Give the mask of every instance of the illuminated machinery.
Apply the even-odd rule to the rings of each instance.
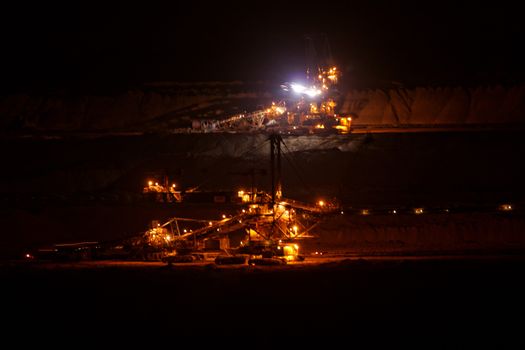
[[[310,237],[312,229],[317,226],[325,215],[339,211],[336,207],[324,201],[320,201],[313,205],[285,198],[282,194],[281,177],[281,169],[282,145],[286,146],[279,134],[272,134],[269,138],[271,154],[271,193],[238,191],[238,195],[242,198],[243,207],[237,214],[229,216],[223,214],[219,220],[208,220],[174,217],[163,223],[152,221],[151,226],[144,232],[114,241],[83,243],[79,245],[55,246],[51,254],[59,258],[65,254],[67,258],[80,256],[86,253],[97,259],[112,258],[150,260],[161,260],[169,264],[181,262],[192,262],[200,260],[207,260],[211,255],[217,264],[283,264],[291,261],[304,259],[300,254],[299,242],[303,239]],[[145,190],[155,193],[165,193],[166,186],[150,181]],[[230,237],[234,234],[241,234],[237,245],[230,248]]]
[[[215,131],[238,130],[248,127],[248,129],[262,129],[264,120],[268,120],[269,125],[276,124],[278,119],[286,112],[285,102],[283,101],[277,103],[273,102],[268,108],[258,110],[248,113],[239,114],[220,121],[215,124],[214,128]]]
[[[299,250],[299,240],[312,237],[311,231],[320,221],[320,214],[326,213],[330,210],[318,205],[311,205],[279,197],[272,206],[271,196],[267,194],[266,200],[260,203],[252,203],[232,217],[224,215],[218,220],[199,220],[175,217],[163,224],[149,230],[141,239],[142,244],[146,244],[146,254],[149,259],[157,260],[159,257],[167,263],[190,262],[204,259],[207,251],[208,242],[218,242],[217,249],[221,251],[215,261],[219,264],[225,264],[231,261],[238,263],[274,263],[281,264],[289,261],[302,260]],[[230,247],[229,234],[241,232],[243,236],[237,247]],[[201,226],[190,230],[185,228],[181,230],[181,222],[193,222]]]
[[[331,88],[336,85],[339,77],[339,70],[334,66],[327,70],[319,68],[318,75],[315,84],[316,86],[320,86],[320,89],[322,93],[323,98],[318,102],[314,101],[310,103],[310,114],[321,114],[332,117],[335,116],[335,109],[336,103],[331,95]]]
[[[336,121],[338,122],[338,125],[335,125],[335,127],[340,133],[345,134],[349,133],[351,130],[352,121],[352,117],[351,116],[348,116],[344,117],[336,117]]]
[[[194,121],[192,126],[193,130],[207,133],[212,132],[221,132],[234,130],[238,131],[243,129],[250,130],[262,129],[265,118],[273,118],[285,112],[281,109],[285,108],[272,102],[272,106],[267,109],[261,109],[246,113],[237,114],[225,119],[219,120],[206,120]]]
[[[284,101],[280,101],[279,103],[272,102],[271,106],[265,110],[265,116],[268,120],[268,124],[267,125],[277,124],[280,117],[283,116],[287,109],[286,108],[285,103]]]
[[[307,72],[307,84],[293,83],[282,84],[283,90],[292,93],[288,102],[288,111],[287,115],[289,124],[304,126],[309,125],[313,126],[318,129],[322,129],[327,128],[336,122],[336,117],[335,109],[336,105],[335,96],[336,92],[335,87],[340,76],[340,71],[334,66],[327,68],[323,68],[319,67],[316,75],[312,76]]]
[[[143,189],[143,193],[146,194],[154,195],[156,201],[161,202],[180,202],[182,199],[181,192],[176,190],[176,184],[169,184],[166,178],[164,186],[158,182],[150,180],[147,181],[147,185]]]
[[[222,215],[220,220],[198,220],[183,218],[172,218],[165,223],[152,228],[147,235],[148,240],[160,247],[166,246],[162,260],[168,263],[187,262],[203,259],[204,255],[203,250],[206,246],[207,241],[215,240],[219,242],[218,248],[223,252],[215,257],[216,264],[240,263],[261,264],[281,264],[291,261],[304,259],[299,252],[298,241],[312,236],[310,231],[319,224],[323,215],[333,212],[336,208],[322,201],[312,205],[282,197],[281,179],[281,150],[282,138],[276,134],[272,134],[269,139],[271,148],[271,194],[266,193],[256,202],[251,200],[249,192],[239,191],[239,195],[243,195],[243,201],[247,206],[233,216]],[[229,234],[241,232],[242,237],[237,247],[230,247]],[[198,223],[201,225],[190,230],[185,229],[181,231],[179,221]]]

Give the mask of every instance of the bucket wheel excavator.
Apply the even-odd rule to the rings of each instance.
[[[174,217],[162,224],[158,223],[143,235],[140,244],[160,253],[161,257],[153,254],[152,258],[160,259],[168,264],[197,261],[205,258],[206,241],[213,240],[220,242],[220,254],[215,257],[215,263],[220,264],[283,264],[289,261],[303,260],[304,256],[300,254],[299,241],[313,237],[312,231],[327,215],[338,211],[338,207],[321,201],[314,205],[282,197],[281,170],[281,150],[283,143],[282,137],[278,134],[272,134],[269,138],[271,152],[270,156],[271,166],[271,192],[259,197],[257,201],[253,200],[246,203],[246,207],[233,216],[224,216],[219,220],[198,220],[186,218]],[[239,245],[235,247],[230,247],[228,237],[235,232],[243,232]],[[181,231],[180,222],[190,221],[199,226],[194,229]]]

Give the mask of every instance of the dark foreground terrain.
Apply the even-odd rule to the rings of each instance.
[[[524,342],[522,325],[525,314],[525,285],[523,281],[525,258],[518,256],[486,257],[480,258],[434,259],[349,259],[326,263],[278,267],[217,267],[213,265],[168,267],[158,263],[94,264],[4,264],[0,269],[4,297],[3,318],[8,321],[8,330],[32,329],[45,332],[48,337],[59,337],[65,334],[93,335],[110,334],[125,341],[142,335],[157,340],[177,339],[181,336],[252,336],[259,339],[271,336],[308,337],[325,336],[328,345],[337,335],[351,342],[365,337],[369,346],[378,342],[409,344],[423,335],[426,345],[457,345],[490,344],[499,348],[510,345],[515,348]]]

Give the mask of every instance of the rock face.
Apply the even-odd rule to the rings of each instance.
[[[364,90],[352,90],[345,93],[340,103],[341,107],[339,111],[342,114],[352,114],[358,117],[354,120],[354,124],[401,125],[431,125],[454,124],[482,124],[521,123],[525,122],[525,86],[519,86],[509,87],[495,86],[488,87],[464,88],[460,87],[448,88],[428,88],[420,87],[412,89]]]
[[[0,97],[0,130],[45,130],[78,131],[133,130],[144,131],[186,126],[191,127],[191,118],[220,118],[249,109],[267,105],[272,98],[279,99],[277,88],[261,85],[247,85],[242,83],[178,84],[170,87],[157,86],[110,95],[75,95],[63,94],[43,96],[20,94]],[[525,86],[502,87],[502,86],[472,88],[454,87],[433,88],[421,87],[412,89],[354,90],[343,92],[338,103],[338,113],[355,115],[354,124],[397,125],[488,124],[519,123],[525,122]]]
[[[0,97],[0,129],[7,130],[27,129],[73,131],[100,131],[120,129],[130,129],[146,131],[151,123],[162,124],[169,120],[174,128],[182,124],[191,126],[191,117],[220,117],[239,112],[236,108],[245,108],[258,103],[266,103],[270,95],[258,84],[247,86],[246,84],[233,82],[234,83],[212,83],[176,84],[168,86],[156,86],[110,95],[84,95],[58,94],[43,96],[20,94]]]

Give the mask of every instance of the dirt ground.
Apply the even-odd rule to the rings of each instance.
[[[470,257],[454,259],[427,258],[423,259],[340,259],[329,262],[278,267],[252,267],[248,266],[221,268],[210,264],[169,267],[159,263],[21,264],[3,264],[0,269],[4,298],[3,318],[10,320],[8,328],[35,326],[49,334],[69,332],[85,334],[109,334],[129,340],[130,331],[142,335],[164,335],[175,338],[182,336],[230,336],[236,338],[247,335],[259,339],[275,336],[305,339],[322,335],[328,343],[336,337],[361,339],[372,330],[377,336],[368,340],[369,345],[383,341],[393,344],[413,341],[413,337],[423,335],[431,345],[474,345],[484,338],[502,346],[523,344],[521,321],[525,315],[525,286],[522,278],[525,266],[524,257]],[[380,334],[388,335],[394,338],[381,338]]]

